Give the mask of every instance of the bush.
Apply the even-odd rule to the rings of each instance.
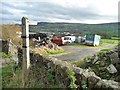
[[[68,78],[69,76],[71,83],[70,81],[70,86],[68,87],[73,88],[77,88],[77,85],[75,83],[76,79],[74,75],[76,74],[69,68],[67,68],[67,71],[66,71],[68,75]]]

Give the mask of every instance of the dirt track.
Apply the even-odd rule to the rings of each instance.
[[[98,52],[103,49],[107,49],[112,48],[116,45],[114,44],[104,44],[101,46],[96,47],[88,46],[83,47],[85,46],[63,46],[61,47],[69,52],[67,53],[59,54],[55,55],[51,55],[54,57],[60,59],[58,60],[69,61],[74,61],[79,60],[86,57],[94,54]]]

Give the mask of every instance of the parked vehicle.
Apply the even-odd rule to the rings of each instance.
[[[65,36],[64,39],[64,43],[74,43],[76,39],[76,37],[74,36]]]
[[[40,39],[44,39],[48,37],[48,35],[44,33],[30,33],[29,36],[30,39],[34,38],[38,40]]]
[[[78,43],[84,43],[85,41],[85,37],[83,36],[79,36],[77,37],[75,42]]]
[[[54,36],[53,35],[52,42],[55,43],[59,45],[63,45],[64,43],[64,37],[60,37]]]
[[[87,34],[86,37],[86,41],[84,42],[88,45],[91,45],[96,46],[100,44],[100,42],[101,36],[93,34]]]

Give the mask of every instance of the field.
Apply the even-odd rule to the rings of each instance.
[[[117,44],[119,43],[119,38],[118,40],[116,39],[101,39],[101,42],[104,43]]]

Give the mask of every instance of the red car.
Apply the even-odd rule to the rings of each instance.
[[[53,35],[52,42],[57,44],[58,45],[63,45],[64,43],[64,37],[60,37],[54,36]]]

